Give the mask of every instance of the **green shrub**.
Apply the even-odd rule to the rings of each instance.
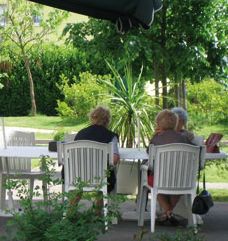
[[[63,129],[58,129],[54,134],[53,140],[56,141],[64,141],[64,136],[66,133],[67,132]]]
[[[188,91],[188,111],[191,118],[192,126],[203,124],[208,124],[212,125],[221,122],[228,122],[228,108],[227,110],[228,96],[227,91],[224,86],[210,79],[208,79],[198,83],[193,83],[195,84],[188,83],[187,87]]]
[[[62,85],[58,86],[61,89],[64,96],[64,101],[58,100],[58,107],[56,108],[58,112],[62,117],[73,118],[86,119],[89,111],[97,105],[105,102],[103,94],[104,92],[102,85],[97,83],[97,79],[101,77],[96,75],[92,75],[92,74],[88,72],[84,72],[79,75],[80,80],[73,84],[69,83],[69,79],[62,75]],[[107,76],[103,76],[103,78],[107,78]]]

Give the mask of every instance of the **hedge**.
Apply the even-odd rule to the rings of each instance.
[[[73,76],[78,76],[80,72],[88,71],[89,64],[87,63],[85,54],[81,52],[77,49],[70,46],[58,46],[53,44],[49,44],[42,47],[38,46],[33,48],[30,53],[31,71],[33,76],[37,109],[38,113],[49,115],[56,115],[57,99],[63,99],[61,92],[57,86],[57,83],[60,83],[60,75],[63,74],[70,79],[74,79]],[[7,78],[2,79],[1,81],[4,86],[0,91],[0,113],[6,116],[19,116],[28,115],[31,107],[29,89],[29,84],[26,71],[23,62],[22,58],[12,55],[10,57],[11,68]],[[1,69],[0,72],[4,72]]]

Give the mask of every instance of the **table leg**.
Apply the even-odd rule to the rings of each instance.
[[[141,162],[139,158],[138,160],[138,164],[137,162],[138,170],[138,192],[136,196],[136,212],[137,212],[139,207],[139,203],[141,188]]]
[[[3,189],[2,185],[3,181],[3,175],[4,174],[0,173],[0,209],[3,210]]]

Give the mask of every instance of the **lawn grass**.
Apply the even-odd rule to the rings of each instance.
[[[46,116],[42,115],[38,115],[36,116],[31,116],[13,117],[5,117],[5,126],[16,127],[24,127],[31,128],[44,129],[48,129],[53,130],[60,126],[61,126],[62,120],[60,117]]]
[[[206,181],[209,182],[217,182],[217,183],[221,182],[228,183],[228,164],[227,160],[216,160],[214,163],[213,161],[207,162],[207,163],[204,170],[205,170],[206,177]],[[201,180],[202,182],[202,177]]]
[[[208,125],[201,127],[203,128],[197,129],[193,132],[197,135],[200,135],[204,137],[206,140],[207,138],[210,134],[211,133],[219,133],[223,134],[222,142],[223,140],[227,140],[228,142],[228,128],[227,124],[219,124],[215,125]]]
[[[212,195],[213,201],[224,202],[228,202],[228,190],[226,189],[208,189],[209,193]]]
[[[40,132],[36,132],[35,135],[35,139],[40,140],[52,140],[55,132],[48,133]]]
[[[67,132],[72,131],[77,131],[84,127],[86,125],[86,121],[84,120],[63,119],[60,117],[56,116],[52,116],[36,115],[38,116],[33,116],[13,117],[5,117],[5,126],[14,127],[23,127],[39,129],[43,129],[52,130],[56,131],[62,129],[66,130]]]

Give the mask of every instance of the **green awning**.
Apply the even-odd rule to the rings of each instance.
[[[158,11],[162,8],[162,4],[161,0],[28,0],[30,1],[69,11],[81,14],[100,19],[104,19],[109,20],[115,23],[119,32],[123,33],[133,27],[137,27],[141,26],[146,29],[150,27],[153,21],[154,17],[154,13]]]

